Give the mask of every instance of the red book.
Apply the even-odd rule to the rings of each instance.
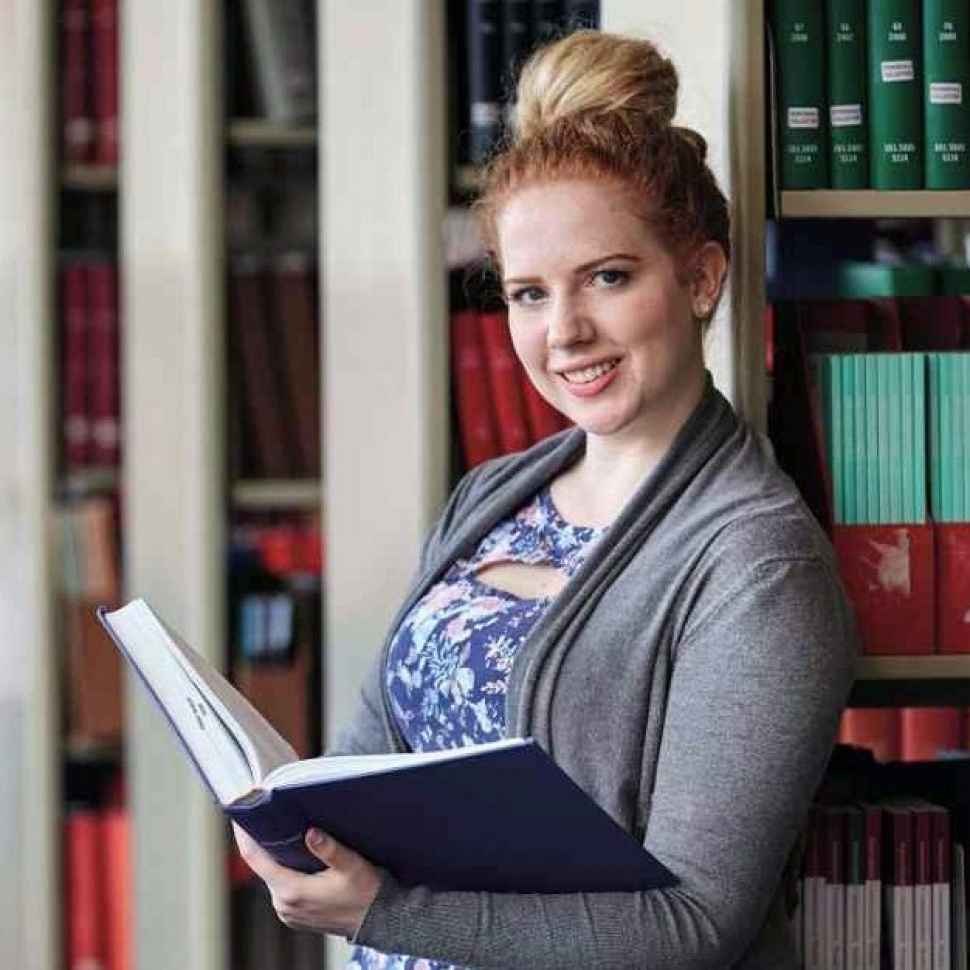
[[[91,428],[91,460],[96,465],[117,466],[120,454],[119,399],[119,340],[117,278],[117,268],[107,259],[94,261],[88,265],[89,308],[88,376]]]
[[[529,447],[530,441],[522,384],[521,365],[515,353],[508,328],[505,312],[480,313],[480,324],[488,370],[490,387],[498,422],[498,434],[502,452],[509,453],[523,450]]]
[[[97,812],[92,808],[68,807],[65,823],[66,852],[65,857],[65,884],[66,948],[67,970],[101,970],[105,965],[105,940],[101,909],[102,891],[101,846]]]
[[[900,759],[899,712],[898,708],[849,708],[843,712],[838,739],[839,743],[871,749],[876,760],[889,763]]]
[[[451,320],[451,342],[452,378],[460,435],[466,466],[471,468],[501,453],[495,413],[490,389],[488,369],[478,314],[473,310],[462,310],[453,314]]]
[[[96,127],[95,140],[95,159],[98,164],[113,166],[118,164],[119,155],[118,114],[118,0],[91,0],[92,22],[93,98]]]
[[[528,423],[533,443],[543,439],[562,430],[564,426],[563,417],[539,392],[523,368],[519,367],[522,378],[523,391],[526,407]]]
[[[914,951],[914,896],[913,873],[913,814],[906,806],[884,806],[883,813],[884,843],[883,848],[883,882],[886,944],[891,957],[890,966],[896,968],[911,967]]]
[[[61,113],[63,158],[67,162],[82,163],[90,160],[94,143],[94,125],[91,113],[89,94],[88,9],[87,0],[62,0],[61,17]]]
[[[71,468],[88,464],[90,453],[90,427],[88,401],[87,361],[88,349],[87,275],[83,263],[73,263],[64,267],[61,273],[62,357],[62,413],[65,463]]]
[[[962,746],[963,710],[958,708],[902,708],[900,712],[900,756],[902,761],[926,761],[935,760],[941,751],[958,749]]]
[[[306,477],[319,477],[321,473],[320,446],[321,425],[320,416],[320,361],[318,317],[316,308],[315,285],[311,253],[293,250],[281,256],[274,268],[274,291],[282,368],[294,423],[293,439],[296,445],[299,472]]]
[[[106,970],[133,970],[132,952],[133,886],[130,847],[130,819],[128,809],[121,805],[115,805],[102,810],[99,818],[104,867],[102,906],[103,907],[106,945]]]
[[[964,322],[962,301],[959,296],[934,296],[930,297],[911,297],[898,299],[903,328],[904,348],[909,351],[930,350],[944,351],[960,349]]]
[[[914,893],[914,970],[933,970],[932,961],[933,948],[932,875],[932,814],[927,804],[913,800],[913,871]]]
[[[294,462],[290,453],[290,439],[279,387],[274,369],[274,361],[278,355],[268,311],[262,266],[256,258],[240,257],[234,263],[231,270],[229,291],[230,317],[229,325],[232,360],[231,366],[239,370],[242,401],[234,405],[242,407],[246,419],[245,428],[247,450],[252,452],[255,477],[288,478],[292,476]]]

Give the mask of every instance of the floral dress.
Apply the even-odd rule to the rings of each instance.
[[[505,703],[509,673],[518,648],[553,597],[525,599],[479,580],[475,574],[490,564],[510,561],[533,564],[551,564],[570,577],[582,562],[591,544],[605,530],[574,526],[561,517],[546,486],[514,516],[498,524],[481,542],[471,558],[456,561],[405,617],[392,642],[384,675],[396,725],[412,751],[431,751],[496,741],[506,736]],[[461,970],[452,964],[412,956],[384,954],[358,945],[346,970]]]

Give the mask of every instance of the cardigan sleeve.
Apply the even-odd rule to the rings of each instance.
[[[853,676],[855,642],[853,625],[842,591],[829,563],[812,557],[759,562],[734,575],[676,646],[662,741],[644,845],[679,877],[674,888],[639,892],[575,894],[506,894],[433,891],[423,887],[403,888],[387,876],[354,941],[387,952],[406,953],[477,968],[545,970],[655,968],[694,970],[732,966],[752,949],[779,893],[784,867],[825,767]],[[779,965],[778,953],[757,965]]]

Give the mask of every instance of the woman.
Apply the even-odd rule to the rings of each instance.
[[[279,867],[240,831],[244,856],[269,885],[279,914],[288,924],[342,934],[357,943],[352,966],[446,968],[796,967],[793,939],[784,905],[783,872],[829,754],[852,677],[855,635],[829,546],[765,443],[735,416],[704,370],[702,337],[721,295],[729,249],[728,207],[705,162],[704,139],[673,124],[676,70],[647,42],[582,31],[535,53],[519,80],[516,140],[492,163],[478,213],[506,299],[514,346],[536,388],[577,428],[475,469],[460,483],[424,548],[419,578],[394,622],[355,719],[339,738],[335,754],[435,748],[532,735],[570,776],[680,879],[675,888],[643,892],[543,895],[444,892],[404,887],[331,838],[309,845],[332,869],[309,877]]]

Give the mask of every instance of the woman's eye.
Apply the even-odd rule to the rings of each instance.
[[[521,305],[532,305],[541,301],[544,296],[544,292],[541,288],[532,286],[522,288],[511,293],[509,297],[509,302]]]
[[[614,287],[622,284],[630,277],[627,271],[616,269],[602,269],[597,271],[593,275],[593,280],[607,287]]]

